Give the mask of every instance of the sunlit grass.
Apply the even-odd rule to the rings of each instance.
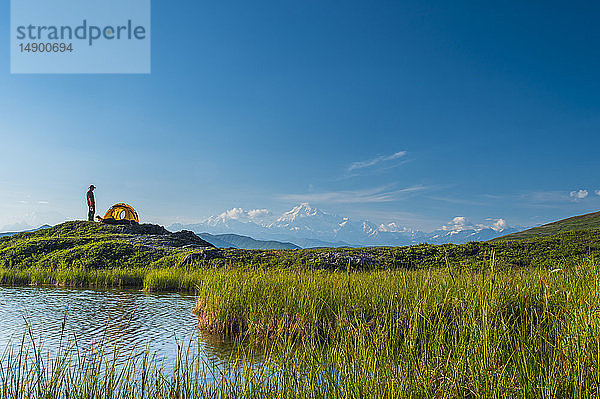
[[[68,348],[49,359],[22,348],[4,355],[1,361],[0,398],[52,397],[111,398],[274,397],[544,397],[597,397],[600,392],[600,264],[591,258],[574,266],[497,270],[492,265],[475,272],[448,267],[423,270],[395,270],[366,272],[225,267],[209,269],[189,268],[148,269],[140,277],[149,289],[181,289],[194,286],[198,295],[197,309],[200,326],[235,342],[227,367],[209,364],[180,345],[176,367],[164,370],[147,353],[118,353],[118,368],[113,353],[96,352],[83,363],[78,352]],[[121,278],[118,274],[97,277],[106,281]],[[62,275],[78,279],[76,270]]]
[[[387,395],[395,392],[450,397],[504,397],[519,396],[562,397],[566,396],[589,397],[600,393],[600,278],[598,262],[588,260],[574,267],[546,269],[495,270],[491,268],[478,272],[458,271],[446,268],[413,271],[337,272],[254,270],[218,270],[206,275],[198,287],[197,311],[202,325],[214,332],[236,336],[252,342],[278,342],[301,353],[302,359],[313,358],[307,365],[314,368],[331,367],[346,376],[347,388],[360,395],[366,391]]]
[[[541,267],[551,268],[560,263],[576,264],[584,258],[600,253],[600,229],[589,229],[578,231],[568,231],[545,237],[537,237],[521,240],[497,240],[486,242],[474,242],[458,245],[449,244],[439,245],[422,244],[402,247],[358,248],[331,248],[292,250],[217,250],[210,260],[197,260],[196,268],[229,267],[256,267],[265,268],[343,270],[348,266],[353,270],[373,270],[438,268],[450,263],[455,269],[476,270],[484,268],[490,263],[491,254],[495,253],[498,266],[508,268]],[[67,222],[52,228],[0,238],[0,269],[26,270],[35,275],[35,269],[129,269],[142,268],[155,269],[176,268],[191,252],[199,252],[199,249],[175,247],[158,243],[150,244],[147,233],[161,226],[153,226],[149,231],[141,230],[135,234],[124,234],[123,226],[108,226],[87,222]],[[24,275],[16,273],[13,278],[18,281],[17,276]]]
[[[18,285],[57,286],[82,287],[142,287],[145,276],[150,272],[150,268],[126,268],[92,269],[81,267],[47,268],[39,268],[18,269],[14,269],[0,268],[0,284],[13,286]]]
[[[164,369],[143,351],[116,354],[98,351],[81,362],[81,352],[69,347],[49,359],[24,346],[5,354],[0,363],[0,398],[48,397],[83,398],[305,397],[449,397],[597,397],[600,392],[600,264],[595,260],[588,260],[575,266],[547,269],[495,270],[491,266],[481,271],[461,271],[450,268],[408,271],[342,272],[228,268],[188,271],[181,269],[151,271],[144,277],[148,283],[173,287],[181,282],[180,273],[190,279],[186,284],[197,286],[199,325],[223,336],[233,337],[235,344],[225,366],[209,364],[184,345],[180,346],[175,367]]]

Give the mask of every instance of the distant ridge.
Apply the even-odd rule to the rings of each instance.
[[[37,231],[43,229],[51,228],[52,226],[46,224],[34,229],[33,229],[16,232],[6,232],[0,233],[0,237],[9,236],[10,236],[23,232],[32,232]]]
[[[267,241],[254,239],[250,237],[236,234],[222,234],[214,235],[207,233],[199,233],[198,235],[205,240],[211,243],[217,247],[226,248],[230,247],[242,249],[300,249],[300,247],[294,244],[287,242],[282,242],[271,240]]]
[[[600,211],[577,216],[576,216],[553,222],[519,232],[506,235],[495,239],[496,240],[502,240],[506,239],[513,240],[541,237],[553,235],[561,232],[583,230],[595,228],[600,228]]]

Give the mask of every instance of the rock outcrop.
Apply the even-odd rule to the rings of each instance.
[[[191,248],[215,248],[214,245],[204,240],[191,231],[184,230],[173,233],[166,230],[163,226],[151,224],[143,224],[139,225],[134,225],[114,226],[115,232],[128,236],[122,238],[134,243],[156,247]]]

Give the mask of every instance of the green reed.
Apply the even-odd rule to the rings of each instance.
[[[70,349],[50,362],[38,356],[31,362],[22,362],[23,354],[5,355],[1,362],[1,398],[50,397],[162,397],[169,398],[206,397],[483,397],[597,397],[600,393],[600,263],[594,259],[548,268],[497,269],[492,256],[486,267],[475,270],[448,266],[416,270],[342,271],[285,269],[260,266],[207,268],[198,266],[137,269],[104,269],[94,276],[91,269],[70,270],[65,268],[44,272],[31,282],[95,281],[100,282],[135,281],[149,290],[196,290],[199,325],[212,333],[235,339],[235,348],[225,367],[205,363],[181,348],[177,367],[172,370],[161,369],[148,355],[119,354],[122,366],[109,374],[112,356],[103,355],[79,364]],[[19,278],[6,274],[0,269],[0,279]]]
[[[598,261],[588,260],[574,267],[548,269],[494,270],[494,266],[478,272],[457,271],[450,268],[409,271],[351,272],[220,269],[206,274],[198,286],[197,311],[201,325],[215,333],[239,337],[250,342],[277,343],[286,350],[299,353],[305,367],[316,369],[330,367],[343,375],[343,394],[387,396],[394,395],[450,397],[591,397],[600,393],[600,278]]]

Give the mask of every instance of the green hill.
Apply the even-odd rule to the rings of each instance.
[[[189,231],[171,233],[161,226],[149,224],[126,226],[106,225],[93,222],[71,221],[49,228],[15,234],[10,236],[0,237],[0,267],[31,268],[57,268],[67,266],[98,268],[129,267],[146,267],[158,262],[163,263],[168,259],[178,255],[182,256],[193,248],[214,248],[214,246]]]
[[[514,240],[541,237],[554,235],[561,232],[585,230],[596,228],[600,228],[600,212],[596,212],[572,217],[522,231],[497,238],[494,240]]]
[[[51,228],[0,238],[0,285],[43,284],[73,286],[129,286],[160,290],[174,289],[195,290],[198,282],[192,277],[198,269],[224,267],[341,270],[417,269],[449,266],[458,270],[485,270],[493,264],[497,269],[532,267],[555,268],[579,263],[587,257],[600,255],[600,228],[584,228],[589,220],[581,219],[568,222],[577,228],[551,235],[547,233],[493,241],[438,245],[424,244],[400,247],[340,248],[262,250],[254,249],[216,248],[190,231],[170,232],[159,225],[109,226],[91,222],[67,222]],[[156,279],[157,273],[164,277]]]

